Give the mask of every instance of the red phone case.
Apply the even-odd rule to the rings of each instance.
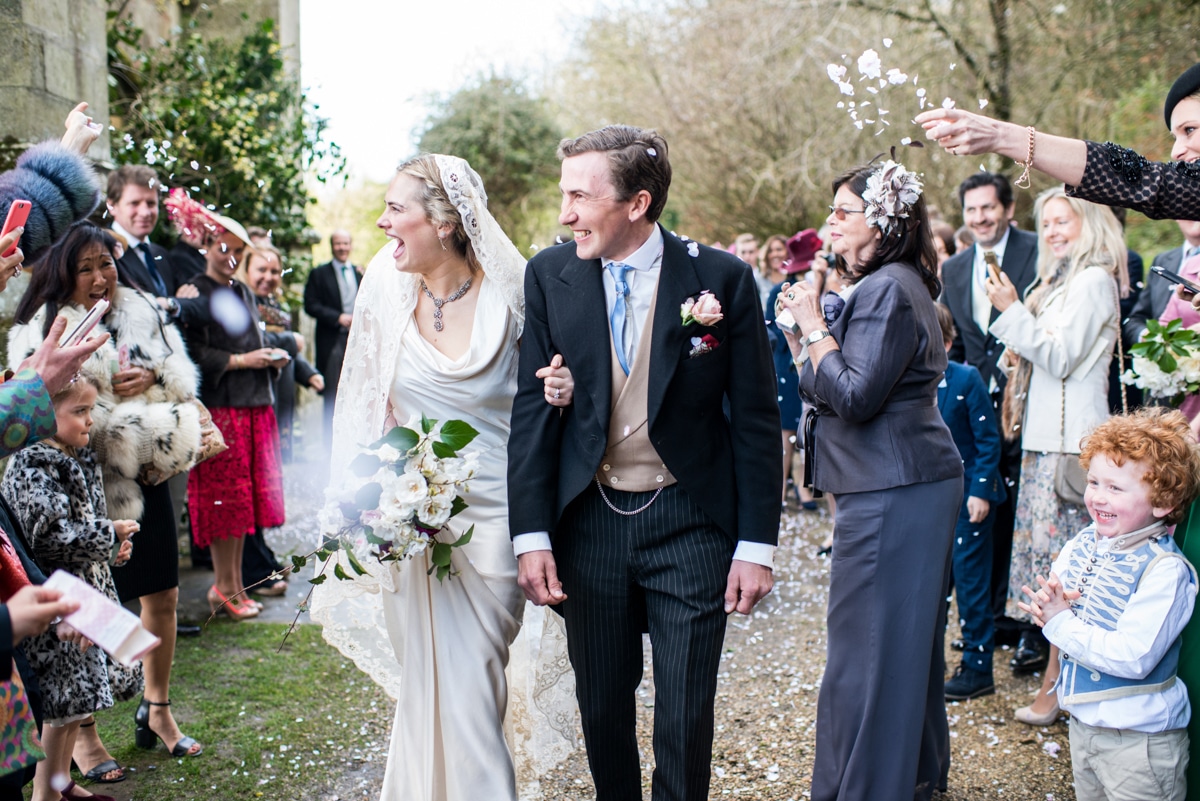
[[[25,225],[31,208],[31,201],[18,199],[12,202],[2,230],[0,230],[0,239],[14,229]],[[11,247],[0,256],[6,258],[12,255],[18,247],[19,239]]]

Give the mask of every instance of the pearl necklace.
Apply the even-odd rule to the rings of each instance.
[[[442,306],[460,299],[471,287],[473,280],[473,276],[470,276],[462,286],[445,298],[438,298],[433,295],[428,288],[423,279],[421,281],[421,288],[423,292],[435,305],[434,318],[434,330],[440,332],[444,329]]]

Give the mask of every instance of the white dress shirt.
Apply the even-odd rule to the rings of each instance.
[[[136,250],[137,246],[144,242],[149,243],[149,240],[137,237],[133,235],[126,230],[117,222],[114,219],[111,225],[111,229],[120,235],[127,243],[125,247],[125,251],[134,253],[139,259],[144,261],[140,252]]]
[[[648,240],[632,254],[620,262],[632,267],[624,276],[630,291],[626,301],[631,311],[629,322],[629,360],[631,365],[639,347],[642,331],[657,289],[658,278],[661,271],[663,250],[663,234],[656,224]],[[738,541],[733,559],[772,567],[775,546],[758,542]],[[517,556],[531,551],[552,549],[548,531],[517,534],[513,539],[513,548]],[[606,316],[610,316],[616,301],[615,281],[607,267],[614,259],[602,258],[603,282],[606,300]]]
[[[1083,665],[1123,678],[1141,678],[1158,664],[1190,619],[1198,590],[1190,581],[1188,568],[1181,559],[1168,558],[1161,560],[1143,574],[1114,631],[1086,623],[1069,612],[1060,613],[1047,622],[1043,630],[1048,640]],[[1190,716],[1190,706],[1186,687],[1180,679],[1163,691],[1093,702],[1072,704],[1067,711],[1084,723],[1093,726],[1154,733],[1187,727]],[[1054,573],[1062,577],[1078,539],[1072,539],[1063,549],[1051,568]],[[1111,547],[1112,539],[1097,537],[1097,553],[1105,553]]]

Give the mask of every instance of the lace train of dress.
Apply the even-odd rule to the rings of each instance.
[[[436,420],[461,419],[481,432],[469,448],[479,452],[479,466],[466,498],[470,506],[450,522],[455,534],[475,526],[472,541],[452,554],[456,574],[442,582],[428,575],[428,555],[384,569],[376,565],[373,577],[349,582],[329,580],[314,589],[311,611],[327,639],[398,700],[382,797],[410,801],[466,801],[542,797],[537,777],[562,760],[576,745],[575,691],[560,617],[527,604],[518,585],[507,524],[507,438],[515,381],[518,323],[498,286],[489,279],[481,282],[471,346],[460,359],[449,359],[423,339],[412,322],[409,277],[398,275],[390,264],[371,265],[358,296],[376,290],[377,301],[356,310],[355,330],[383,324],[391,330],[374,345],[356,348],[352,333],[342,385],[356,368],[370,375],[370,380],[351,380],[351,386],[369,391],[339,399],[335,443],[360,445],[383,433],[382,407],[389,405],[399,422],[422,413]]]

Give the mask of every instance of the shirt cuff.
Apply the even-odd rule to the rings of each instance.
[[[528,552],[540,550],[552,550],[549,532],[541,531],[520,534],[513,537],[512,544],[515,556],[519,557],[521,555]]]
[[[749,562],[773,569],[773,559],[776,546],[767,544],[748,541],[738,541],[733,557],[734,560]]]

